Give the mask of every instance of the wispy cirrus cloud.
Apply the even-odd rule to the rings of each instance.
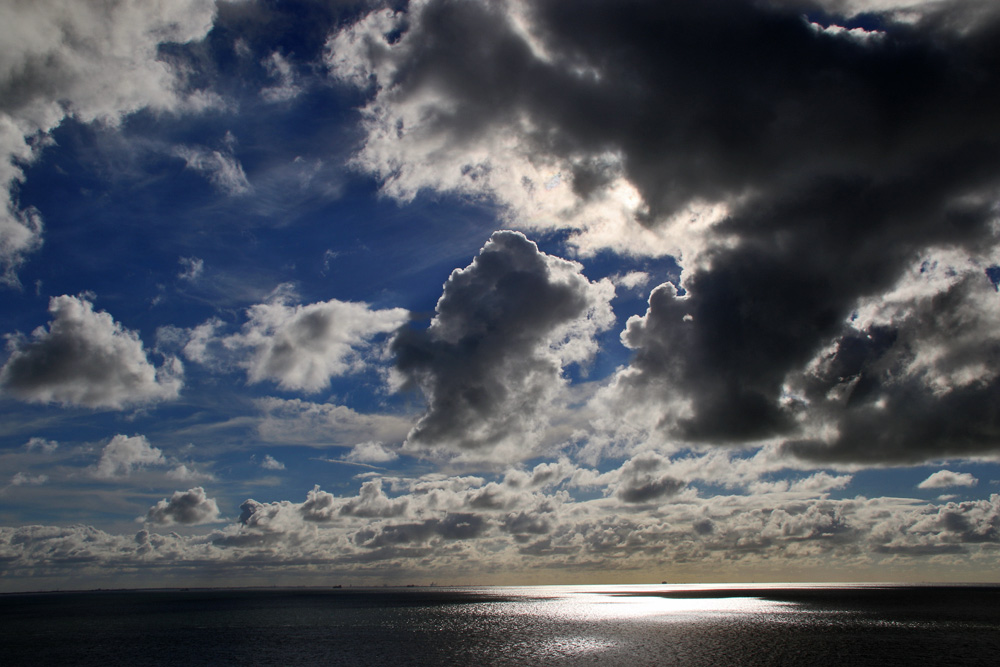
[[[187,168],[202,174],[220,191],[230,196],[247,195],[253,191],[253,187],[248,180],[242,165],[233,153],[237,141],[232,134],[227,134],[224,141],[224,147],[217,149],[210,149],[205,147],[181,145],[172,149],[173,154],[184,160]]]

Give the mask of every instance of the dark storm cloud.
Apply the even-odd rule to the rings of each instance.
[[[996,122],[998,71],[997,24],[987,24],[963,36],[940,30],[931,22],[914,26],[891,25],[885,35],[861,41],[819,32],[799,16],[767,11],[746,3],[681,3],[666,10],[652,10],[645,28],[639,20],[644,11],[611,25],[638,38],[625,48],[638,73],[630,78],[642,97],[627,105],[664,118],[659,132],[651,118],[624,127],[645,129],[650,136],[624,133],[617,142],[626,150],[626,171],[644,194],[653,218],[693,198],[748,194],[718,231],[738,241],[735,248],[716,249],[685,279],[686,297],[680,300],[663,287],[652,296],[646,321],[632,325],[625,338],[637,349],[634,381],[662,380],[692,402],[693,415],[679,423],[685,437],[713,441],[745,440],[792,432],[793,414],[780,403],[785,378],[805,365],[829,339],[837,337],[857,300],[887,290],[924,248],[943,244],[975,249],[991,242],[992,195],[1000,175],[1000,126]],[[617,43],[613,27],[597,29],[596,16],[575,8],[560,26],[583,54],[606,53]],[[963,406],[971,398],[975,430],[994,422],[983,410],[994,392],[972,391],[973,396],[944,399]],[[925,455],[948,442],[928,442],[917,429],[885,434],[904,448],[926,443]],[[936,404],[940,399],[923,391],[920,403]],[[578,20],[591,30],[569,31]],[[870,458],[888,455],[872,447]]]
[[[829,442],[794,440],[785,444],[786,451],[804,458],[820,461],[889,461],[910,462],[995,452],[1000,425],[1000,341],[996,336],[996,317],[982,303],[995,302],[997,295],[985,275],[970,274],[959,279],[949,288],[915,304],[889,328],[876,326],[841,337],[826,366],[806,379],[806,395],[813,403],[815,412],[828,411],[839,426],[836,438]],[[842,397],[830,401],[831,391],[842,390]]]
[[[997,103],[995,25],[985,25],[965,36],[947,32],[930,19],[914,26],[890,24],[885,35],[866,39],[823,32],[802,17],[808,5],[770,9],[767,3],[712,0],[705,2],[542,2],[534,16],[547,48],[554,52],[561,84],[556,90],[530,90],[523,103],[550,120],[557,138],[548,145],[581,147],[589,152],[609,145],[623,151],[625,173],[643,194],[653,220],[700,196],[709,200],[758,191],[751,210],[784,202],[791,194],[804,196],[805,212],[814,214],[817,202],[838,202],[824,178],[845,179],[847,188],[879,186],[868,196],[877,201],[895,193],[891,205],[912,194],[906,179],[926,177],[939,161],[980,157],[964,171],[966,176],[978,173],[982,162],[996,165],[991,146],[999,135],[991,112]],[[782,228],[806,223],[792,210],[782,216],[768,215],[767,223]],[[568,77],[573,67],[592,68],[600,78]],[[853,197],[843,204],[849,208],[867,203]],[[531,94],[550,97],[536,102]],[[840,218],[839,229],[852,223]],[[968,187],[967,178],[955,178]]]
[[[818,463],[846,461],[877,463],[886,461],[908,463],[996,452],[1000,429],[1000,383],[993,381],[984,387],[976,386],[963,387],[938,397],[924,387],[908,383],[894,389],[883,404],[850,409],[840,415],[838,436],[830,442],[807,440],[789,440],[784,447],[784,451]]]
[[[427,329],[403,328],[390,343],[403,388],[419,388],[427,399],[428,409],[407,438],[410,443],[421,445],[451,445],[463,448],[483,447],[530,432],[532,420],[561,385],[563,364],[587,359],[577,351],[590,349],[590,337],[597,328],[607,327],[607,303],[613,293],[608,285],[591,283],[581,274],[579,265],[542,254],[535,244],[518,232],[500,231],[493,236],[468,268],[454,271],[446,283],[431,326]]]
[[[668,407],[686,400],[690,410],[661,424],[677,437],[706,442],[738,442],[778,436],[796,439],[806,413],[841,433],[821,451],[809,443],[788,446],[797,455],[836,460],[915,460],[997,448],[997,359],[982,340],[973,345],[987,371],[974,383],[953,383],[943,391],[925,376],[897,382],[883,398],[881,412],[850,411],[821,400],[812,408],[785,392],[825,347],[858,335],[846,322],[861,300],[879,298],[932,249],[953,248],[985,268],[996,242],[993,226],[1000,173],[1000,13],[985,4],[942,3],[921,8],[904,23],[890,14],[865,18],[877,31],[839,29],[831,3],[710,1],[647,2],[555,1],[506,5],[433,1],[413,5],[405,35],[394,46],[369,51],[373,67],[392,76],[379,82],[376,101],[389,109],[421,101],[425,124],[420,131],[436,146],[459,152],[475,138],[506,131],[518,134],[519,151],[572,165],[571,183],[581,202],[595,198],[620,175],[636,187],[643,200],[639,222],[653,229],[692,202],[724,202],[730,211],[686,261],[682,295],[668,286],[654,291],[646,317],[632,320],[623,338],[635,351],[634,363],[620,384],[629,397]],[[468,384],[447,392],[435,386],[443,374],[426,385],[451,401],[432,408],[415,435],[436,436],[471,425],[476,395]],[[910,339],[958,335],[962,322],[952,321],[951,329],[912,327]],[[872,334],[876,348],[899,334],[892,318]],[[442,357],[400,338],[407,360]],[[510,7],[520,8],[524,29],[511,19]]]
[[[576,188],[585,196],[607,181],[599,155],[611,149],[623,152],[625,175],[641,190],[653,221],[700,196],[709,200],[760,190],[765,202],[815,183],[817,176],[869,177],[883,182],[887,176],[919,173],[937,158],[968,157],[996,142],[998,133],[992,112],[1000,96],[996,89],[997,27],[987,22],[966,34],[949,33],[934,16],[916,25],[890,24],[886,35],[866,40],[824,32],[803,18],[808,3],[771,8],[767,3],[724,0],[670,2],[544,1],[527,5],[530,26],[544,46],[548,60],[537,57],[521,33],[501,13],[501,4],[428,1],[408,27],[414,38],[402,41],[395,80],[383,82],[396,101],[430,91],[447,96],[449,104],[431,121],[458,146],[470,135],[488,132],[518,113],[527,113],[539,130],[530,136],[537,151],[561,156],[590,155],[577,169]],[[994,165],[993,151],[983,150],[982,160]]]

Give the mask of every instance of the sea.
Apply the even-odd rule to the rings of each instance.
[[[865,666],[1000,665],[1000,586],[799,585],[660,585],[656,586],[599,586],[195,589],[20,593],[0,595],[0,665],[190,666],[195,665],[454,665],[481,667],[492,665],[741,665]]]

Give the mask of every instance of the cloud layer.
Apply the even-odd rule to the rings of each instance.
[[[573,501],[567,494],[585,469],[571,467],[537,485],[524,483],[551,470],[509,471],[494,482],[472,477],[376,478],[363,483],[357,496],[338,497],[315,486],[302,501],[242,502],[239,520],[202,535],[157,534],[153,526],[182,526],[221,521],[217,504],[201,487],[176,492],[152,506],[145,517],[148,526],[133,537],[115,535],[87,526],[0,528],[0,555],[9,574],[44,565],[51,573],[70,568],[137,568],[149,572],[196,565],[202,573],[229,573],[233,580],[253,575],[294,577],[322,571],[386,581],[399,577],[434,577],[475,572],[493,582],[487,572],[575,572],[585,576],[599,572],[610,578],[651,571],[669,571],[680,577],[711,577],[710,573],[768,571],[802,579],[821,571],[845,577],[869,576],[885,566],[900,574],[917,570],[929,555],[937,559],[940,573],[976,573],[1000,540],[1000,498],[995,494],[984,500],[930,504],[898,498],[830,498],[830,489],[844,486],[844,480],[804,478],[801,484],[712,496],[671,486],[669,503],[649,502],[664,496],[662,484],[633,484],[645,472],[668,464],[648,457],[642,463],[628,464],[606,477],[603,498]]]

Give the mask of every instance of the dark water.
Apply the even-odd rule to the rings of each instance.
[[[1000,665],[1000,587],[770,587],[743,588],[659,587],[594,587],[198,590],[18,594],[0,595],[0,665],[669,665]]]

